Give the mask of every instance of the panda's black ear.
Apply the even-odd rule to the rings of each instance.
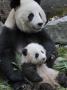
[[[11,8],[15,8],[19,6],[20,6],[20,0],[11,0],[10,3]]]
[[[22,52],[23,55],[26,56],[27,56],[27,49],[23,49]]]
[[[41,0],[35,0],[39,5],[41,2]]]

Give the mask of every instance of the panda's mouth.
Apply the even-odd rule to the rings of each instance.
[[[42,30],[42,27],[38,27],[38,28],[32,26],[33,30],[34,31],[38,32]]]
[[[45,26],[45,24],[44,24],[40,27],[38,27],[32,26],[33,30],[37,32],[42,30]]]
[[[45,63],[45,61],[42,61],[38,62],[38,65],[41,65]]]

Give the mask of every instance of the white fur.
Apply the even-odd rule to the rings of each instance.
[[[17,8],[15,13],[15,17],[16,23],[19,29],[25,32],[35,32],[33,31],[37,32],[41,30],[41,28],[43,28],[45,24],[46,20],[46,16],[43,10],[38,3],[33,0],[27,0],[23,1],[25,0],[21,0],[21,4],[20,7]],[[30,23],[28,20],[28,16],[30,13],[34,13],[34,17],[32,21]],[[38,26],[38,23],[43,23],[43,26],[39,27],[41,26]],[[39,16],[39,12],[41,14],[42,18]]]
[[[43,81],[39,83],[46,83],[50,84],[53,88],[55,88],[59,87],[59,85],[57,81],[56,80],[57,75],[58,77],[59,71],[52,69],[47,67],[46,64],[42,64],[40,67],[38,64],[37,69],[37,71],[40,76],[41,78],[42,76]]]
[[[15,25],[15,10],[13,9],[12,8],[11,12],[10,12],[8,17],[4,25],[9,28],[13,29]]]

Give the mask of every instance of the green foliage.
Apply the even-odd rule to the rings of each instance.
[[[58,50],[58,56],[61,57],[57,59],[57,63],[55,63],[54,68],[55,69],[56,69],[62,72],[66,72],[67,70],[67,48],[61,47],[59,47]]]
[[[61,47],[59,47],[57,51],[58,51],[58,56],[62,57],[66,57],[67,55],[67,48]]]
[[[58,63],[54,65],[54,69],[56,69],[62,72],[66,72],[67,70],[67,60],[62,60],[58,61]]]
[[[10,86],[8,85],[3,85],[5,84],[1,82],[0,85],[0,90],[12,90]]]
[[[59,58],[60,57],[62,58],[58,59],[57,63],[54,65],[54,69],[58,70],[62,72],[66,72],[67,70],[67,48],[64,48],[63,46],[59,46],[61,47],[57,48]],[[58,90],[67,90],[67,88],[62,88],[62,87]]]

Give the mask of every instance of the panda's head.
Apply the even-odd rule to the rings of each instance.
[[[15,19],[17,27],[21,30],[25,32],[37,32],[41,30],[44,26],[45,25],[47,20],[46,19],[46,14],[45,13],[39,4],[38,5],[39,2],[41,0],[37,0],[33,1],[35,0],[11,0],[11,8],[14,8],[15,10]],[[38,1],[38,3],[36,2],[37,1]]]
[[[31,43],[27,45],[22,51],[21,64],[25,62],[29,63],[38,64],[43,64],[46,60],[46,50],[39,44],[35,43]]]

